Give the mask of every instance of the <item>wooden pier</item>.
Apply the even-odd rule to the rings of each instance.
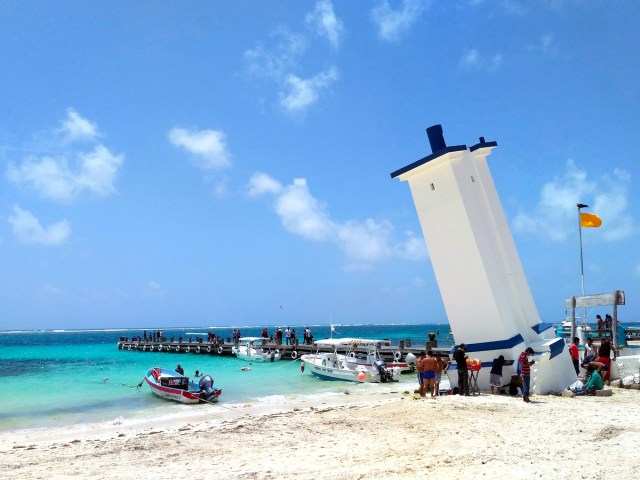
[[[122,336],[117,345],[119,350],[142,352],[176,353],[221,356],[233,356],[232,349],[234,345],[230,340],[219,342],[206,342],[203,338],[171,339],[159,341],[145,340],[133,340]],[[417,359],[420,352],[430,349],[435,353],[441,353],[443,357],[449,358],[450,348],[433,347],[429,342],[425,345],[412,346],[411,340],[399,341],[397,345],[392,345],[390,340],[381,340],[379,350],[381,356],[386,362],[400,361],[404,362],[408,353],[412,353]],[[275,350],[279,350],[283,359],[295,360],[304,354],[316,353],[318,346],[299,343],[291,345],[278,344],[268,341],[263,341],[262,348]],[[320,346],[320,352],[333,352],[333,346]],[[347,353],[348,346],[338,347],[338,353]],[[356,347],[354,352],[366,354],[366,349]]]

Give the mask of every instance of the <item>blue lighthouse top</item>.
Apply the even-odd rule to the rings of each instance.
[[[437,124],[426,129],[432,151],[433,153],[410,164],[391,173],[391,178],[395,178],[421,165],[448,153],[459,151],[467,150],[467,145],[446,146],[441,125]],[[481,148],[494,147],[498,145],[495,141],[486,142],[484,137],[480,137],[480,141],[468,149],[472,152]]]

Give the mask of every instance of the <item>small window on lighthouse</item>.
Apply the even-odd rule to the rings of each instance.
[[[435,187],[433,183],[431,183],[430,186],[432,191],[435,190]]]

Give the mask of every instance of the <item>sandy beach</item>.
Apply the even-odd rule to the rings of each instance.
[[[640,437],[640,391],[613,388],[612,397],[583,397],[533,396],[531,405],[513,397],[485,394],[474,397],[446,396],[422,399],[406,392],[366,395],[336,395],[314,406],[307,401],[288,404],[261,406],[219,404],[206,409],[196,408],[185,417],[158,420],[158,424],[123,425],[116,421],[109,425],[93,426],[79,425],[72,428],[5,432],[0,441],[0,479],[51,479],[74,478],[121,479],[173,478],[208,479],[394,479],[423,478],[427,475],[448,478],[527,478],[636,479],[640,469],[640,459],[636,451]]]

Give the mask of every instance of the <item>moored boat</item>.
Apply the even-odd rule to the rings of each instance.
[[[152,393],[161,398],[176,401],[187,404],[191,404],[203,402],[208,403],[216,403],[222,392],[220,388],[213,387],[214,382],[210,375],[205,375],[199,379],[197,384],[188,378],[173,370],[157,367],[153,367],[147,371],[144,379],[151,389]]]
[[[238,358],[246,361],[265,362],[273,362],[281,359],[281,352],[277,349],[266,348],[262,343],[266,340],[260,337],[245,337],[240,339],[239,343],[232,348],[232,353]]]
[[[580,339],[580,345],[584,345],[586,339],[590,338],[596,342],[604,338],[612,339],[612,329],[596,329],[587,324],[576,324],[575,335]],[[571,335],[572,325],[570,320],[567,320],[555,326],[556,338],[563,338],[566,344],[571,344],[572,340]],[[630,339],[627,329],[618,323],[616,331],[618,346],[626,347],[626,342]]]
[[[327,380],[340,380],[358,382],[383,383],[399,380],[402,370],[401,366],[389,366],[381,357],[378,350],[380,340],[348,338],[343,339],[330,339],[320,340],[313,342],[318,348],[317,353],[304,355],[300,357],[302,364],[302,370],[307,370],[316,377]],[[320,347],[333,346],[333,352],[320,352]]]

